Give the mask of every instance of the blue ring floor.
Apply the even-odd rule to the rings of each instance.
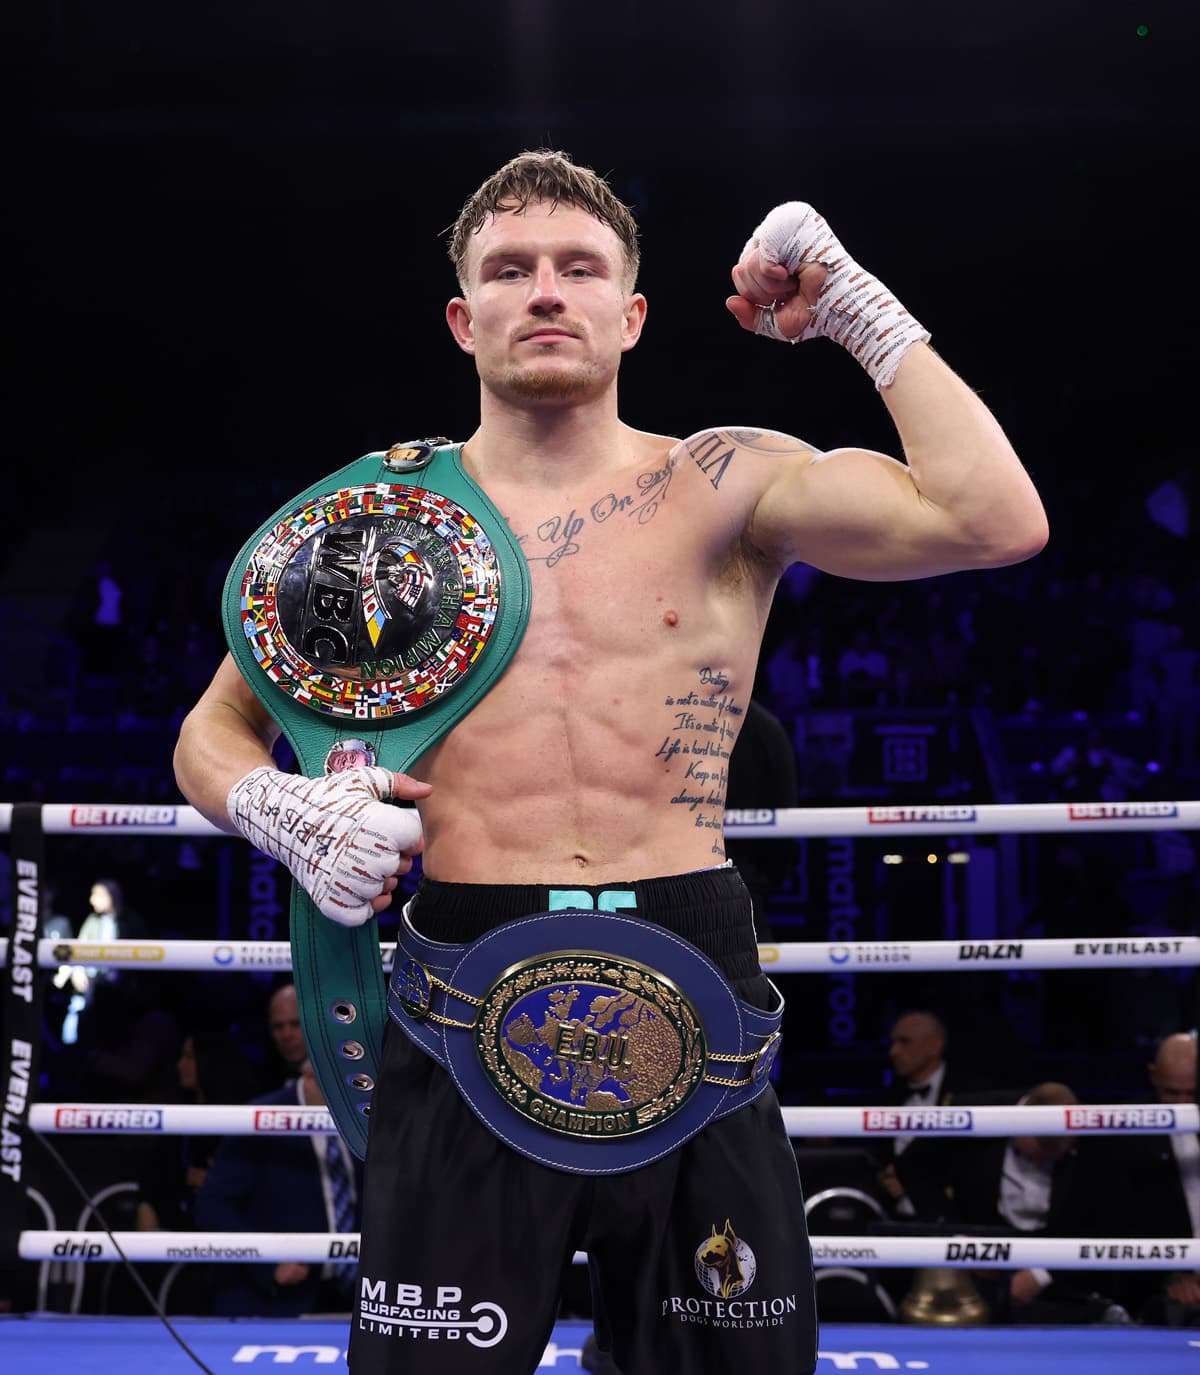
[[[1012,1327],[936,1329],[897,1325],[828,1325],[822,1327],[816,1375],[832,1375],[838,1371],[922,1371],[932,1375],[1078,1375],[1143,1369],[1155,1375],[1200,1375],[1200,1333],[1191,1330],[1135,1327]],[[76,1317],[41,1314],[0,1316],[0,1370],[9,1375],[88,1375],[92,1372],[127,1375],[195,1375],[199,1369],[157,1319]],[[343,1370],[347,1323],[324,1319],[277,1321],[180,1318],[171,1318],[179,1335],[217,1375],[238,1375],[283,1365],[295,1375],[308,1371]],[[579,1353],[590,1328],[582,1322],[560,1322],[538,1371],[579,1371]]]

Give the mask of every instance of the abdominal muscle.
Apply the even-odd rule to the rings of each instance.
[[[632,524],[581,531],[578,555],[549,563],[524,539],[533,584],[531,620],[513,661],[486,697],[411,769],[415,776],[432,784],[431,796],[419,803],[425,835],[423,870],[433,880],[470,883],[604,883],[693,871],[723,864],[723,809],[729,757],[753,684],[759,643],[772,589],[753,578],[728,576],[728,550],[696,533],[705,523],[695,504],[712,493],[677,482],[651,530]]]
[[[718,753],[700,758],[667,757],[680,733],[671,729],[662,706],[628,714],[620,706],[648,698],[638,684],[609,682],[589,690],[582,682],[559,678],[551,684],[531,669],[513,673],[414,772],[434,785],[432,795],[420,805],[426,838],[424,873],[443,881],[530,883],[567,879],[589,884],[683,872],[724,863],[722,832],[725,760]],[[689,764],[708,775],[704,780],[683,778]],[[733,739],[710,747],[728,752]],[[730,713],[728,730],[735,731],[737,716]]]

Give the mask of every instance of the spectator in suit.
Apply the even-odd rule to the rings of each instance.
[[[947,1060],[948,1032],[944,1021],[929,1009],[913,1009],[901,1014],[891,1027],[888,1055],[893,1074],[892,1089],[882,1100],[889,1106],[944,1106],[951,1103],[957,1093],[979,1091],[984,1085],[979,1078],[958,1066],[952,1067]],[[903,1188],[894,1164],[914,1140],[909,1136],[898,1136],[879,1143],[876,1151],[881,1161],[880,1183],[899,1216],[913,1217],[912,1205],[905,1201]]]
[[[268,1028],[274,1049],[285,1069],[285,1077],[294,1078],[299,1075],[307,1058],[307,1050],[303,1038],[297,996],[294,984],[289,982],[278,987],[271,995],[268,1005]]]
[[[356,1232],[360,1226],[361,1168],[338,1135],[314,1134],[306,1136],[227,1137],[216,1151],[194,1205],[197,1228],[208,1231]],[[317,1312],[349,1312],[357,1263],[313,1265],[294,1262],[261,1265],[235,1264],[218,1267],[214,1279],[213,1309],[218,1316],[293,1316]],[[325,1100],[307,1059],[298,1078],[251,1101],[262,1106],[323,1106]]]
[[[1090,1235],[1179,1238],[1200,1236],[1200,1147],[1196,1134],[1184,1133],[1084,1138],[1079,1145],[1086,1190],[1094,1200]],[[1153,1325],[1200,1327],[1200,1272],[1193,1270],[1177,1272],[1149,1270],[1114,1273],[1114,1291],[1136,1320]],[[1161,1041],[1147,1070],[1153,1102],[1165,1106],[1195,1103],[1197,1086],[1197,1036],[1193,1031],[1170,1034]]]
[[[1037,1136],[1030,1134],[1007,1137],[923,1138],[913,1143],[897,1161],[897,1175],[918,1219],[925,1222],[961,1224],[965,1229],[1005,1230],[1013,1234],[1078,1235],[1094,1200],[1087,1196],[1080,1175],[1076,1142],[1069,1136]],[[1094,1292],[1083,1275],[1067,1272],[1055,1274],[1038,1268],[979,1274],[980,1292],[997,1320],[1023,1323],[1128,1322],[1128,1315],[1107,1295]],[[1079,1103],[1076,1094],[1065,1084],[1046,1081],[1016,1099],[1019,1106],[1065,1106]]]

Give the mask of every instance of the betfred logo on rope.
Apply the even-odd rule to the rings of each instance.
[[[724,816],[724,821],[727,826],[734,827],[740,826],[771,825],[775,823],[776,814],[774,809],[761,808],[757,809],[736,809],[726,809]]]
[[[1172,1132],[1176,1124],[1176,1112],[1169,1106],[1154,1105],[1149,1106],[1093,1107],[1069,1107],[1065,1109],[1065,1124],[1068,1131],[1132,1129],[1154,1132]]]
[[[72,828],[142,826],[173,828],[176,824],[179,809],[173,806],[109,806],[97,805],[93,806],[79,806],[71,808],[70,823]]]
[[[1171,818],[1179,815],[1178,804],[1171,802],[1129,801],[1125,802],[1104,802],[1080,804],[1070,804],[1067,810],[1070,821],[1117,820],[1141,818]]]
[[[974,823],[977,819],[977,810],[974,806],[962,805],[934,805],[873,807],[867,809],[868,822],[873,825],[880,824],[906,824],[935,822]]]
[[[67,1106],[59,1106],[55,1113],[55,1126],[58,1131],[81,1131],[91,1133],[114,1131],[120,1132],[137,1131],[161,1131],[163,1126],[163,1111],[158,1107],[129,1107]]]
[[[970,1110],[961,1108],[902,1108],[871,1108],[863,1111],[863,1130],[867,1132],[918,1134],[922,1132],[971,1131],[973,1126],[973,1118]]]
[[[327,1108],[292,1107],[257,1108],[254,1114],[254,1132],[328,1131],[334,1126]]]

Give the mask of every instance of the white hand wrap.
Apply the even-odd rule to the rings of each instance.
[[[789,339],[779,329],[771,307],[761,311],[756,331],[767,337],[793,343],[819,336],[829,337],[844,347],[859,361],[880,389],[891,384],[903,355],[915,343],[929,341],[930,335],[876,278],[864,270],[849,255],[820,214],[804,202],[790,202],[775,207],[757,228],[741,254],[743,261],[756,247],[766,260],[783,265],[794,274],[803,263],[819,263],[829,271],[808,325],[798,337]]]
[[[345,926],[359,926],[373,916],[369,901],[382,893],[384,879],[397,873],[401,856],[410,853],[422,838],[421,824],[416,809],[391,806],[383,800],[392,796],[393,775],[382,767],[354,768],[337,775],[312,779],[262,766],[235,783],[227,798],[227,811],[234,825],[251,844],[285,864],[324,915]]]

